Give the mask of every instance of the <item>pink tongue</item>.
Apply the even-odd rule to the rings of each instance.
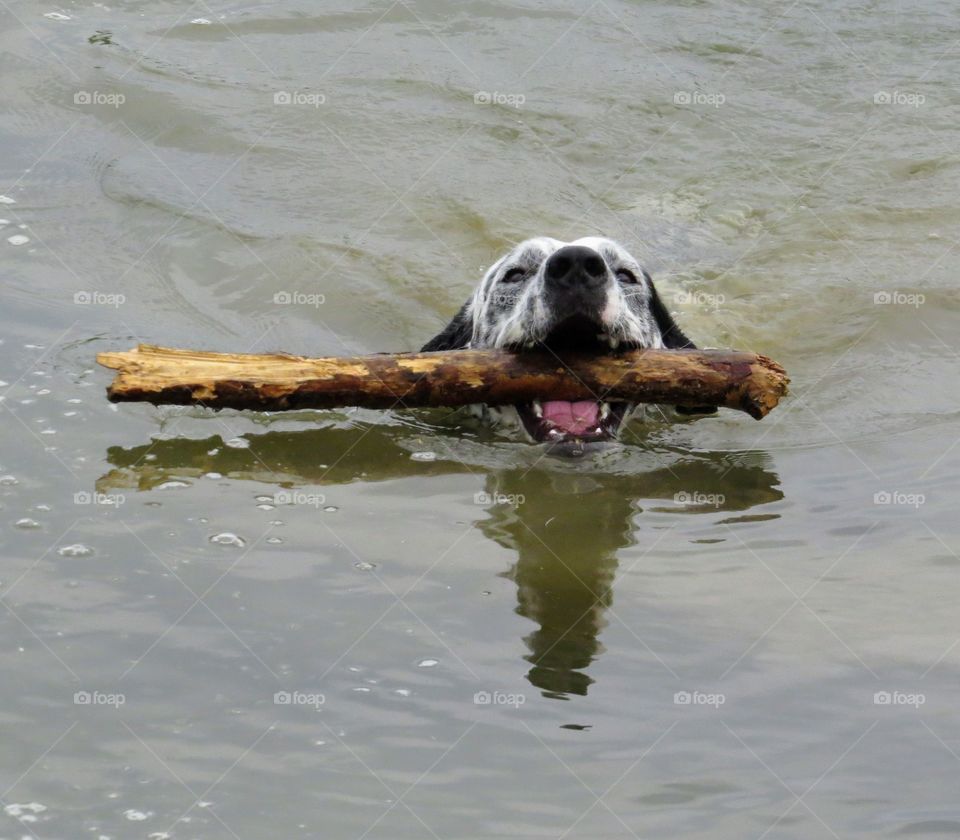
[[[599,404],[590,400],[572,402],[559,400],[551,400],[542,402],[543,418],[564,431],[573,434],[580,434],[584,432],[593,430],[599,425]]]

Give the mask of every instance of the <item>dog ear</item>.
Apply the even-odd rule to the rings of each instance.
[[[661,333],[664,347],[668,349],[697,349],[695,344],[686,336],[675,322],[666,307],[663,303],[649,274],[645,270],[643,274],[650,292],[650,299],[649,306]]]
[[[671,349],[697,349],[693,341],[688,338],[676,323],[663,303],[649,274],[644,270],[644,277],[647,282],[650,293],[650,309],[660,330],[664,347]],[[688,415],[714,414],[718,411],[715,407],[701,406],[689,407],[676,405],[675,409],[679,414]]]
[[[448,325],[437,335],[429,341],[421,348],[421,352],[452,350],[466,348],[472,337],[473,329],[472,318],[468,315],[469,301],[461,307],[461,308]]]

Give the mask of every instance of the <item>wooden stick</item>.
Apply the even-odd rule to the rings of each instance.
[[[725,407],[741,410],[761,420],[787,391],[788,378],[780,365],[764,356],[738,351],[700,350],[639,350],[610,355],[565,355],[562,360],[550,353],[465,350],[444,352],[383,354],[344,358],[306,358],[282,354],[259,355],[219,353],[141,345],[131,351],[98,353],[97,362],[119,372],[107,392],[110,400],[273,411],[350,406],[374,408],[515,404],[537,399],[627,401],[693,407]]]

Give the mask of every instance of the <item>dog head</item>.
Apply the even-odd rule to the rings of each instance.
[[[591,236],[568,243],[545,237],[524,241],[489,268],[474,293],[446,328],[421,349],[427,351],[473,348],[477,349],[546,350],[552,352],[609,353],[638,348],[695,348],[664,307],[650,277],[631,254],[613,240]],[[542,399],[513,407],[525,431],[536,441],[587,441],[613,438],[635,405],[601,400],[566,401],[550,400],[548,394]],[[502,420],[510,415],[510,408],[485,409],[490,416]]]

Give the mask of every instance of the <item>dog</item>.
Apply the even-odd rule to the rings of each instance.
[[[679,328],[663,303],[650,276],[624,247],[607,237],[584,237],[568,243],[545,236],[526,240],[493,264],[452,321],[421,348],[423,352],[462,349],[546,350],[557,355],[570,351],[612,354],[625,350],[648,348],[693,349],[697,347]],[[636,404],[599,399],[574,401],[550,400],[546,394],[544,399],[506,407],[479,406],[476,412],[491,422],[521,427],[533,442],[580,443],[613,440],[636,409]],[[709,414],[715,408],[676,408],[681,414]]]

